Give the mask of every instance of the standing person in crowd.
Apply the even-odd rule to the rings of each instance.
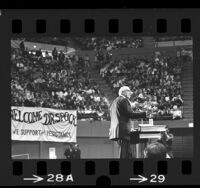
[[[36,55],[39,61],[40,59],[41,61],[42,56],[42,52],[41,47],[40,49],[36,51]]]
[[[52,50],[52,55],[54,60],[57,60],[58,54],[56,47],[55,47],[53,51]]]
[[[131,121],[131,119],[135,119],[146,118],[146,113],[144,112],[134,112],[131,107],[131,103],[129,99],[131,98],[132,92],[128,86],[124,86],[120,88],[118,93],[119,95],[113,102],[111,105],[110,110],[111,123],[110,126],[109,139],[116,141],[117,141],[119,148],[119,158],[132,158],[137,154],[134,154],[132,150],[131,152],[130,141],[130,134],[132,126]]]
[[[25,48],[24,39],[20,42],[19,47],[20,45],[20,49],[22,53],[23,56],[24,54]]]
[[[73,158],[76,159],[80,159],[81,157],[81,152],[79,148],[79,145],[77,144],[75,144],[73,148]]]
[[[71,159],[72,157],[73,152],[72,145],[71,143],[68,143],[65,150],[64,155],[66,158],[67,159]]]
[[[59,58],[58,56],[60,62],[64,62],[65,60],[65,55],[62,50],[61,50],[59,54]]]

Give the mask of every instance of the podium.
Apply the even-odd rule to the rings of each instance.
[[[132,148],[134,155],[133,157],[136,158],[144,158],[144,149],[146,148],[147,144],[149,144],[156,140],[161,139],[161,134],[166,131],[166,125],[160,125],[142,124],[137,125],[139,126],[134,126],[134,127],[130,133],[130,139],[132,147]]]

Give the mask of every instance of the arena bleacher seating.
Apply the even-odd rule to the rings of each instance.
[[[108,108],[109,104],[103,93],[101,91],[97,84],[90,79],[90,75],[88,71],[89,61],[81,57],[75,56],[62,57],[61,53],[52,57],[47,54],[44,58],[40,52],[36,52],[35,55],[26,51],[11,49],[11,106],[22,106],[41,107],[63,109],[77,109],[78,113],[78,118],[81,119],[88,118],[101,119],[108,116],[104,113]]]
[[[113,89],[114,92],[117,93],[120,87],[124,85],[129,85],[134,93],[132,98],[133,106],[138,109],[149,111],[153,114],[155,118],[159,118],[176,119],[182,118],[182,109],[183,101],[181,95],[181,61],[179,57],[174,58],[162,56],[158,56],[150,59],[136,59],[138,58],[130,59],[130,58],[118,60],[114,60],[107,64],[99,70],[101,75]]]
[[[74,44],[79,45],[81,49],[90,50],[94,50],[96,54],[94,62],[90,61],[87,57],[80,57],[77,55],[67,55],[62,52],[58,52],[56,49],[52,49],[52,55],[45,51],[45,57],[39,49],[33,53],[21,45],[19,49],[15,48],[11,48],[11,106],[23,106],[42,107],[62,109],[77,109],[78,113],[78,119],[82,119],[109,120],[109,106],[110,104],[98,84],[93,81],[90,74],[91,63],[95,63],[100,75],[105,79],[108,85],[112,88],[113,92],[117,93],[119,88],[123,85],[129,85],[134,93],[132,100],[133,109],[144,110],[153,114],[154,118],[161,119],[177,119],[182,118],[182,112],[183,100],[181,94],[181,61],[179,57],[174,58],[161,55],[157,55],[151,58],[131,58],[113,59],[109,51],[119,48],[137,48],[142,47],[142,40],[138,38],[122,37],[116,38],[89,37],[87,38],[72,38]]]

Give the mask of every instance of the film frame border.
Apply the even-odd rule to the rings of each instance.
[[[199,106],[197,101],[199,92],[199,75],[197,62],[199,61],[198,50],[200,39],[198,35],[200,28],[198,28],[198,19],[200,16],[198,9],[182,10],[169,10],[142,10],[132,10],[127,10],[95,10],[63,10],[58,13],[56,10],[23,10],[21,13],[20,10],[2,10],[0,21],[4,26],[1,32],[1,50],[5,51],[2,57],[3,60],[8,61],[10,56],[10,38],[22,36],[35,36],[39,37],[50,36],[111,36],[120,36],[124,35],[131,36],[166,36],[189,35],[193,37],[194,68],[193,74],[194,92],[194,124],[198,125],[199,115],[198,117]],[[194,147],[192,159],[172,159],[163,161],[152,161],[146,159],[128,160],[121,160],[111,159],[107,160],[103,159],[87,160],[83,159],[79,160],[71,160],[71,171],[76,177],[77,169],[81,167],[83,172],[87,171],[87,166],[93,166],[93,173],[88,172],[86,176],[78,174],[78,179],[75,184],[94,184],[103,178],[109,184],[120,184],[135,185],[135,183],[129,183],[126,176],[120,176],[131,164],[143,166],[144,175],[150,172],[157,173],[162,169],[162,165],[166,166],[167,161],[167,171],[169,175],[168,180],[165,184],[199,184],[198,175],[198,165],[200,165],[200,151],[196,150],[200,139],[200,131],[198,126],[194,126]],[[6,135],[10,135],[10,128],[6,130],[4,126],[1,138],[3,143],[8,143],[9,147],[4,148],[7,155],[1,155],[2,167],[1,176],[4,177],[2,183],[6,184],[8,180],[12,180],[11,184],[25,185],[26,183],[20,180],[19,181],[20,173],[14,177],[10,174],[15,165],[23,172],[29,175],[29,170],[37,174],[38,170],[37,165],[45,164],[48,172],[53,169],[60,170],[60,164],[66,160],[33,160],[29,161],[23,160],[11,160],[11,139]],[[60,20],[70,20],[65,23],[70,22],[70,29],[64,29],[64,33],[60,32],[62,27],[59,23]],[[19,26],[21,20],[21,33],[19,28],[19,32],[12,32],[12,20],[18,20],[13,24]],[[7,111],[3,112],[6,124],[8,123],[10,106],[7,102]],[[6,69],[3,80],[9,82],[7,75],[10,75],[9,67]],[[133,31],[134,20],[143,20],[136,23],[137,33]],[[93,32],[91,32],[91,20],[95,20],[95,26]],[[38,34],[35,26],[39,19],[40,30]],[[136,174],[139,172],[129,172],[137,168],[130,168],[128,174]],[[10,93],[3,93],[3,98],[10,96]],[[89,32],[84,27],[84,23],[89,26]],[[112,28],[110,34],[108,27],[110,22]],[[162,25],[161,30],[157,27],[156,23]],[[119,175],[123,182],[118,181],[119,177],[116,175]],[[189,24],[191,26],[189,31],[187,25]],[[46,174],[40,170],[39,174]],[[43,27],[46,20],[46,28]],[[106,164],[105,168],[101,167]],[[52,14],[44,14],[50,12]],[[118,24],[118,32],[116,30]],[[141,31],[142,24],[142,33],[137,30]],[[177,167],[175,170],[174,165]],[[117,167],[114,171],[113,168]],[[90,20],[88,23],[86,20]],[[181,23],[183,25],[177,25]],[[111,181],[109,181],[109,176]]]

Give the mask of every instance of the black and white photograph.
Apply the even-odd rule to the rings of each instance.
[[[193,102],[193,38],[189,36],[118,36],[54,37],[34,37],[12,38],[10,42],[11,48],[10,60],[11,64],[11,151],[12,159],[125,159],[148,158],[156,159],[189,158],[193,157]]]

